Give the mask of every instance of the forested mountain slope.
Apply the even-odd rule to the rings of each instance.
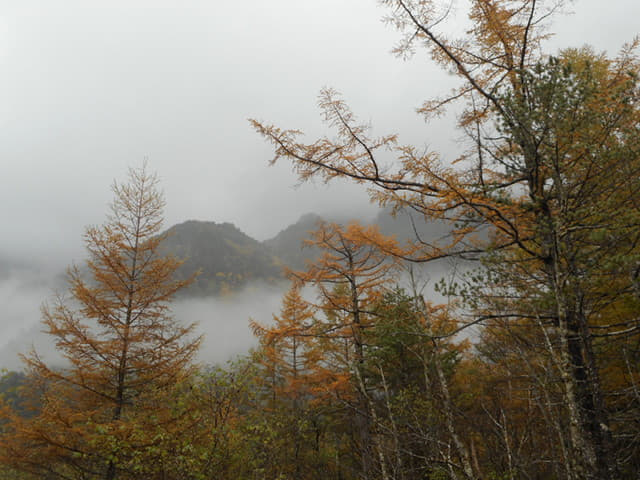
[[[223,294],[239,287],[253,280],[272,282],[281,277],[281,262],[268,247],[245,234],[232,224],[197,221],[192,220],[171,227],[164,242],[163,250],[185,260],[177,273],[183,277],[187,277],[195,273],[200,272],[195,281],[188,289],[187,294],[196,295],[208,295]]]
[[[194,283],[186,289],[186,295],[198,296],[223,295],[238,289],[253,281],[275,283],[284,279],[285,267],[296,270],[304,269],[306,262],[315,258],[318,254],[317,248],[304,244],[310,233],[323,221],[345,222],[334,219],[326,219],[314,213],[309,213],[279,232],[276,236],[261,242],[247,235],[233,224],[191,220],[168,228],[163,250],[185,260],[178,272],[182,279],[199,272]],[[409,215],[403,211],[394,217],[388,211],[381,211],[372,222],[379,225],[381,232],[387,235],[394,235],[398,241],[402,242],[415,237],[416,231]],[[447,233],[447,227],[443,222],[426,225],[420,223],[417,232],[421,240],[428,241]]]

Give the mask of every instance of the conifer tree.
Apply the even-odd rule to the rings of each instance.
[[[352,418],[358,451],[362,478],[373,478],[375,470],[380,470],[384,479],[386,467],[377,436],[373,433],[374,421],[366,363],[367,351],[366,336],[368,331],[375,328],[375,310],[397,271],[397,261],[386,252],[398,250],[394,239],[385,237],[374,227],[364,227],[354,222],[344,227],[331,223],[322,223],[306,243],[320,250],[320,257],[308,265],[305,271],[290,273],[295,280],[315,287],[318,293],[317,307],[319,314],[311,331],[319,356],[315,364],[311,381],[321,387],[316,393],[335,399],[339,399],[349,406],[349,414]]]
[[[107,221],[101,226],[87,228],[85,242],[89,257],[86,268],[71,267],[68,272],[69,298],[59,296],[55,304],[43,306],[43,325],[66,362],[61,368],[50,365],[35,352],[23,357],[30,377],[28,395],[36,400],[31,415],[21,416],[5,407],[4,412],[8,418],[0,438],[2,461],[17,469],[46,477],[77,479],[153,478],[167,459],[169,445],[175,448],[177,442],[191,426],[189,411],[172,401],[172,396],[192,371],[191,361],[201,341],[192,335],[194,325],[182,325],[169,314],[169,302],[175,293],[192,280],[174,280],[173,276],[181,262],[173,257],[159,255],[164,198],[157,188],[158,179],[144,167],[129,171],[129,183],[113,185],[114,198]],[[166,469],[161,478],[171,478]]]
[[[309,477],[312,460],[309,453],[313,451],[311,437],[317,434],[317,424],[314,431],[313,412],[310,406],[311,394],[310,371],[320,352],[314,351],[311,341],[314,309],[302,297],[299,285],[293,284],[283,298],[280,315],[274,315],[272,325],[265,326],[252,321],[251,328],[260,341],[258,360],[261,367],[259,381],[264,389],[263,412],[265,417],[272,416],[280,430],[278,437],[283,446],[272,454],[270,460],[280,473],[287,469],[290,477],[296,480]]]

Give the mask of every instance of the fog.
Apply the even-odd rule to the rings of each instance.
[[[196,332],[205,336],[198,357],[199,361],[206,364],[223,363],[230,358],[247,353],[257,343],[249,328],[249,321],[253,320],[266,325],[272,322],[272,314],[279,312],[282,296],[288,286],[284,282],[278,286],[259,283],[250,284],[245,288],[227,297],[189,298],[178,300],[172,304],[172,310],[176,320],[186,323],[197,322]]]
[[[205,364],[222,363],[235,356],[247,353],[256,343],[249,328],[250,318],[266,325],[272,321],[272,313],[279,312],[282,293],[287,287],[284,282],[280,285],[250,284],[245,288],[227,297],[215,298],[181,298],[170,304],[174,318],[182,324],[196,323],[195,335],[205,335],[197,360]],[[62,357],[55,351],[54,338],[42,332],[40,307],[47,299],[52,300],[52,291],[45,286],[29,285],[28,282],[18,283],[18,275],[9,280],[0,282],[0,301],[9,307],[3,311],[4,322],[7,326],[4,342],[0,343],[0,368],[15,370],[24,367],[18,355],[29,353],[32,348],[49,364],[63,364]]]
[[[272,323],[273,315],[279,313],[283,296],[289,284],[284,281],[278,284],[251,283],[244,288],[224,297],[180,297],[171,303],[172,316],[182,324],[196,323],[194,335],[203,335],[203,342],[196,360],[203,364],[223,363],[231,358],[248,353],[249,349],[258,344],[249,327],[250,319],[265,325]],[[48,364],[63,365],[63,359],[55,349],[54,338],[42,332],[40,308],[44,303],[53,301],[56,292],[65,295],[64,279],[50,271],[35,271],[24,269],[15,269],[5,278],[0,279],[0,300],[5,307],[3,314],[3,322],[6,326],[4,339],[0,344],[0,368],[18,370],[24,368],[19,354],[28,354],[33,348]],[[432,288],[438,280],[451,274],[455,267],[451,262],[443,261],[431,265],[415,267],[414,274],[417,290],[428,299],[437,302],[445,299]],[[406,272],[400,272],[397,277],[397,283],[408,291],[413,289]],[[314,289],[306,289],[305,296],[311,301],[315,300]]]
[[[36,344],[46,351],[53,351],[53,346],[48,346],[51,342],[40,334],[40,308],[44,301],[52,296],[56,288],[62,284],[59,273],[52,269],[44,268],[39,268],[35,265],[22,264],[9,266],[5,265],[4,270],[0,276],[0,303],[3,307],[0,319],[2,326],[2,337],[0,337],[0,368],[17,369],[21,364],[17,354],[24,354]]]
[[[40,305],[60,283],[55,278],[66,266],[83,258],[82,236],[86,225],[101,224],[111,197],[110,186],[114,179],[125,179],[127,167],[140,165],[145,157],[160,177],[167,202],[166,227],[190,219],[233,223],[256,239],[267,239],[308,211],[327,216],[373,217],[374,210],[363,187],[343,182],[299,184],[289,164],[267,167],[273,149],[252,131],[247,121],[249,117],[308,132],[309,138],[326,133],[315,104],[318,91],[325,85],[338,89],[361,120],[373,124],[374,134],[399,133],[401,142],[441,150],[443,159],[454,158],[460,135],[451,128],[454,114],[427,125],[414,111],[424,100],[450,91],[452,78],[437,68],[421,51],[407,63],[389,54],[400,35],[380,20],[387,12],[372,0],[203,2],[196,0],[116,0],[108,2],[23,0],[0,5],[0,168],[0,223],[4,228],[0,241],[0,344],[5,344],[0,360],[5,365],[33,342],[43,349],[49,348],[37,334]],[[217,360],[252,345],[246,319],[251,316],[262,321],[278,308],[279,294],[257,288],[231,299],[182,301],[175,304],[176,315],[198,321],[207,336],[202,356]],[[547,51],[588,43],[612,55],[637,34],[640,3],[636,0],[618,0],[605,6],[599,0],[582,0],[566,4],[576,14],[557,17]],[[465,0],[453,0],[451,14],[455,28],[464,26]]]

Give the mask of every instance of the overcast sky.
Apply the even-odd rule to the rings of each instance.
[[[40,1],[21,0],[0,2],[0,219],[0,257],[59,258],[61,265],[78,258],[84,226],[103,222],[113,179],[125,179],[127,166],[140,164],[145,156],[160,175],[168,204],[166,212],[167,225],[190,219],[229,221],[260,240],[272,236],[307,211],[362,211],[368,204],[362,189],[345,185],[306,185],[295,189],[296,180],[287,164],[268,169],[271,149],[250,128],[246,118],[254,117],[286,127],[322,132],[315,101],[319,89],[327,84],[341,91],[362,120],[370,120],[380,132],[399,131],[403,140],[431,145],[456,134],[425,125],[413,111],[423,99],[447,89],[447,79],[421,55],[406,63],[388,53],[399,35],[380,20],[386,11],[373,0],[247,0],[240,2],[188,1]],[[580,45],[587,42],[614,52],[637,33],[640,2],[633,0],[596,1],[575,1],[575,14],[556,22],[557,45]],[[454,0],[462,20],[462,2]]]
[[[59,269],[83,257],[81,238],[86,225],[103,223],[114,179],[125,179],[128,166],[139,166],[145,157],[161,178],[167,202],[166,226],[190,219],[232,222],[255,239],[269,238],[307,212],[373,215],[362,187],[345,184],[309,184],[297,187],[289,165],[267,166],[273,150],[250,129],[247,119],[253,117],[287,128],[300,128],[316,136],[323,132],[316,105],[317,92],[325,85],[340,90],[360,119],[373,122],[377,133],[400,133],[400,141],[448,149],[458,136],[446,123],[426,125],[414,111],[424,99],[449,91],[451,79],[434,67],[422,52],[407,63],[389,54],[400,35],[380,20],[386,13],[374,0],[321,0],[170,1],[0,0],[0,261],[30,262]],[[587,43],[612,54],[639,32],[640,0],[577,0],[571,8],[577,13],[557,19],[550,50]],[[18,330],[33,326],[48,288],[39,275],[13,276],[12,271],[0,272],[1,334],[7,341]],[[463,22],[464,0],[454,0],[453,20]]]

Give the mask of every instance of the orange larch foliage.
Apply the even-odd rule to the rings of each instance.
[[[269,387],[274,398],[278,397],[280,401],[285,400],[291,403],[291,408],[295,411],[308,386],[308,378],[309,370],[313,362],[314,353],[310,348],[309,340],[312,334],[314,309],[302,297],[299,285],[293,284],[284,297],[280,315],[273,315],[273,324],[265,326],[252,321],[251,325],[254,335],[260,340],[260,363],[264,366],[266,373],[263,383],[270,383]]]
[[[387,252],[400,252],[395,239],[382,236],[376,226],[364,227],[354,222],[344,227],[334,223],[321,223],[306,243],[319,249],[321,253],[319,258],[308,264],[306,271],[289,273],[293,280],[301,284],[313,286],[317,291],[318,301],[315,305],[318,313],[310,333],[317,357],[309,380],[317,397],[342,404],[351,413],[361,466],[361,474],[366,478],[370,478],[376,468],[374,445],[372,441],[372,421],[367,376],[365,369],[366,351],[365,335],[367,330],[375,327],[375,311],[390,283],[394,281],[398,266],[396,257]]]
[[[88,228],[84,237],[89,256],[86,271],[92,278],[85,280],[85,270],[74,266],[68,272],[70,300],[60,296],[54,305],[43,306],[43,325],[66,362],[58,367],[50,365],[35,352],[23,357],[30,377],[28,396],[36,400],[30,416],[20,416],[5,406],[3,412],[8,418],[0,440],[2,461],[18,470],[64,478],[125,478],[147,471],[147,478],[153,478],[154,459],[162,457],[162,442],[172,436],[174,440],[190,427],[190,415],[173,404],[171,396],[192,371],[191,361],[199,346],[200,338],[192,336],[194,325],[182,325],[171,317],[168,303],[176,292],[192,280],[176,281],[172,277],[181,262],[173,257],[159,255],[164,200],[157,189],[158,179],[143,167],[129,172],[129,183],[113,185],[115,197],[106,224]]]

